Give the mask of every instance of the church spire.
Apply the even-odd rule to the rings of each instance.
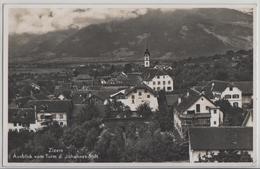
[[[144,54],[144,67],[148,67],[146,68],[150,67],[150,53],[147,47]]]

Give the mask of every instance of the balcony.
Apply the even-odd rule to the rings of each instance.
[[[180,119],[184,120],[187,119],[193,119],[206,118],[210,118],[211,116],[211,114],[209,113],[196,113],[192,114],[181,114],[179,115]]]

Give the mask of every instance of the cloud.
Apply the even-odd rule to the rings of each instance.
[[[86,8],[82,9],[68,8],[11,8],[9,12],[9,33],[31,33],[40,34],[45,33],[51,31],[62,30],[72,28],[81,28],[88,25],[93,24],[105,22],[113,20],[118,20],[132,18],[146,13],[148,9],[134,9],[124,8],[126,9],[108,8],[104,9],[100,8]]]

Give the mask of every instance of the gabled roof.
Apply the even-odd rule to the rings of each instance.
[[[194,127],[189,129],[189,133],[190,145],[192,150],[253,150],[253,128],[251,127]]]
[[[242,124],[242,126],[246,126],[246,125],[250,119],[250,115],[252,120],[253,120],[253,113],[254,112],[250,111],[248,112],[247,113],[244,120]]]
[[[213,80],[211,81],[205,86],[204,90],[207,91],[213,91],[222,93],[227,87],[232,86],[230,82],[217,80]]]
[[[180,96],[181,98],[181,94],[167,94],[166,97],[166,101],[168,106],[170,106],[174,105],[177,101]]]
[[[32,108],[9,108],[8,111],[8,122],[11,123],[35,123],[35,116],[34,109]]]
[[[110,98],[110,95],[113,94],[119,90],[115,89],[101,89],[99,90],[94,90],[90,91],[92,95],[94,95],[103,100]]]
[[[142,79],[145,81],[150,81],[156,76],[168,75],[168,73],[163,70],[159,69],[158,69],[148,68],[150,69],[146,69],[142,74]]]
[[[175,109],[180,113],[184,112],[185,111],[196,102],[199,98],[203,97],[205,98],[213,104],[214,104],[213,102],[204,95],[203,94],[198,92],[191,89],[187,89],[185,93],[184,92],[180,98],[181,98],[181,103],[178,104],[176,101],[175,105]],[[188,96],[187,94],[188,92]]]
[[[238,81],[236,82],[232,82],[234,85],[235,86],[239,88],[242,92],[243,95],[253,95],[253,81]]]
[[[155,91],[153,90],[148,86],[142,83],[140,84],[136,84],[138,85],[129,88],[125,90],[125,94],[126,96],[138,89],[143,89],[149,91],[151,94],[156,95]]]
[[[127,73],[127,78],[126,83],[129,85],[134,85],[138,84],[142,82],[142,78],[140,73],[129,73],[128,75]]]
[[[72,108],[72,104],[71,100],[32,100],[28,102],[27,107],[29,107],[34,108],[32,107],[36,106],[36,112],[39,113],[40,111],[49,112],[49,113],[53,112],[57,113],[61,113],[65,112],[66,113],[70,113],[70,112]]]

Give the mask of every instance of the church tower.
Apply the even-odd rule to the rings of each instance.
[[[144,54],[144,67],[148,67],[146,68],[150,67],[150,53],[147,47],[146,50]]]

